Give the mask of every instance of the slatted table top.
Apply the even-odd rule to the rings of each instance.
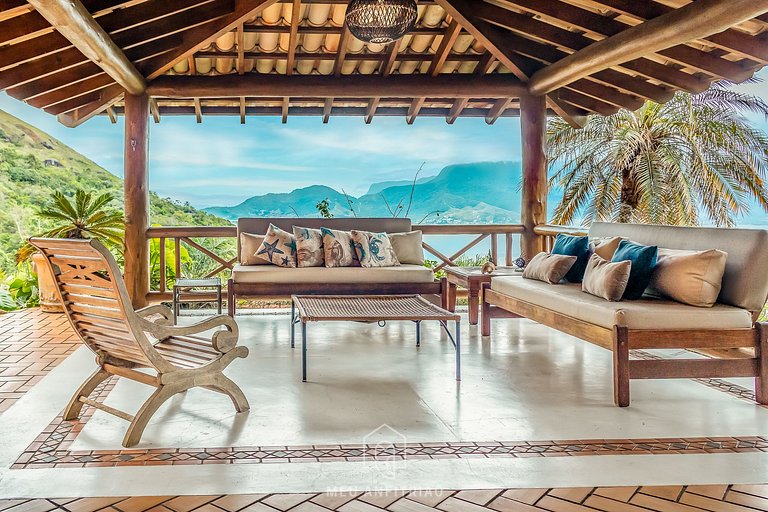
[[[190,288],[201,287],[214,287],[221,286],[221,280],[218,278],[180,278],[175,281],[175,286],[178,287]]]
[[[459,315],[445,310],[422,297],[417,295],[372,295],[368,296],[294,295],[292,299],[297,308],[300,317],[304,322],[313,321],[355,321],[404,320],[421,321],[426,320],[455,321],[459,319]]]

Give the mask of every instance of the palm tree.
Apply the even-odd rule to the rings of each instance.
[[[550,177],[550,184],[564,190],[564,196],[556,208],[552,221],[557,224],[569,224],[581,219],[586,224],[596,220],[683,225],[698,225],[705,217],[717,226],[733,226],[737,218],[748,211],[750,199],[754,199],[763,209],[768,210],[768,191],[765,181],[768,170],[768,135],[749,125],[743,113],[755,112],[768,117],[768,104],[759,98],[727,89],[726,83],[718,83],[700,94],[677,93],[666,105],[647,101],[638,111],[621,110],[612,116],[590,116],[584,129],[574,129],[558,118],[549,121],[547,129],[548,158],[560,168]]]
[[[97,239],[115,251],[122,252],[124,225],[123,216],[118,212],[111,212],[104,209],[114,198],[112,194],[106,193],[96,196],[92,193],[81,190],[77,190],[72,200],[57,190],[51,196],[51,203],[39,211],[40,217],[55,222],[54,227],[38,236],[48,238]],[[26,243],[17,254],[17,260],[22,261],[28,258],[36,249]]]

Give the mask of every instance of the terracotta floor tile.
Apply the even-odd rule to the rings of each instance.
[[[478,505],[485,506],[504,490],[500,489],[496,489],[494,490],[474,490],[460,491],[453,496],[455,497]]]
[[[26,501],[6,510],[9,512],[47,512],[56,509],[56,505],[49,501],[44,499],[35,499]]]
[[[591,487],[587,488],[575,488],[553,489],[548,495],[576,503],[582,503],[592,492],[594,488]]]
[[[336,509],[363,494],[359,492],[339,492],[337,493],[323,493],[316,496],[310,500],[313,503],[332,510]]]
[[[687,486],[685,492],[690,492],[696,494],[701,495],[720,500],[722,500],[726,493],[728,489],[728,485],[690,485],[692,486]]]
[[[110,497],[106,498],[84,498],[76,500],[70,503],[66,504],[66,508],[71,512],[91,512],[105,508],[124,500],[126,498],[120,497]]]
[[[198,508],[205,504],[219,497],[213,496],[178,496],[164,503],[163,506],[171,509],[177,512],[188,512]]]
[[[539,511],[543,509],[517,501],[516,501],[500,496],[492,501],[488,506],[491,509],[500,512],[530,512]]]
[[[686,504],[673,502],[653,496],[637,493],[630,501],[630,503],[653,510],[675,512],[700,512],[700,509]],[[705,510],[720,511],[720,508],[705,508]]]
[[[596,488],[593,494],[613,499],[619,501],[627,502],[634,495],[638,488],[633,486],[627,487],[602,487]]]
[[[440,490],[430,490],[428,491],[417,491],[409,493],[407,497],[409,500],[417,502],[430,507],[434,507],[435,506],[449,497],[453,494],[452,492]]]
[[[434,512],[433,508],[429,506],[412,500],[408,498],[403,498],[389,505],[386,509],[392,512]]]
[[[513,489],[505,491],[502,495],[504,497],[527,504],[534,504],[543,496],[547,493],[548,489],[540,489],[532,488],[530,489]]]
[[[381,508],[386,508],[406,494],[407,494],[407,491],[370,491],[372,492],[367,492],[358,497],[357,499]]]
[[[265,494],[246,494],[242,495],[232,495],[224,496],[212,502],[213,504],[230,512],[236,512],[262,499],[268,495]]]
[[[310,499],[316,495],[314,494],[274,494],[262,500],[261,502],[279,510],[286,511],[296,506],[301,503]]]
[[[754,512],[754,509],[749,508],[739,505],[725,502],[689,493],[685,493],[681,498],[681,502],[691,506],[719,512]]]
[[[161,496],[157,497],[131,497],[115,504],[114,507],[124,512],[144,512],[172,498],[171,496]]]
[[[768,498],[768,484],[760,484],[758,485],[735,485],[731,486],[731,490],[762,497]]]
[[[641,493],[650,495],[665,499],[671,501],[677,501],[678,498],[683,489],[682,486],[656,486],[654,487],[643,487],[638,491]]]

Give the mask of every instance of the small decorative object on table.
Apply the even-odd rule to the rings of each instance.
[[[487,261],[483,266],[481,270],[482,275],[483,274],[492,274],[496,269],[496,265],[491,261]]]
[[[514,266],[520,271],[522,271],[525,267],[527,263],[525,259],[521,257],[519,257],[513,261]]]

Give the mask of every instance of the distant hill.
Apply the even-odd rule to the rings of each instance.
[[[401,206],[399,216],[404,216],[410,201],[409,217],[418,222],[425,218],[431,223],[498,223],[519,222],[521,198],[520,187],[521,168],[519,162],[482,162],[446,166],[438,175],[418,180],[414,188],[411,181],[385,182],[371,185],[368,193],[358,198],[349,197],[329,187],[317,185],[294,190],[289,193],[254,196],[237,205],[206,208],[207,212],[232,220],[248,216],[317,216],[315,205],[325,198],[329,200],[331,211],[335,216],[351,216],[348,200],[357,215],[368,217],[391,216]],[[414,198],[410,202],[412,189]]]
[[[24,239],[45,230],[48,226],[35,215],[55,189],[70,195],[78,188],[101,193],[112,192],[115,197],[115,208],[122,209],[123,194],[122,180],[79,153],[46,133],[0,110],[0,202],[3,206],[0,210],[0,268],[8,272],[13,266],[14,254]],[[226,220],[195,208],[187,203],[182,203],[150,193],[151,219],[154,224],[173,225],[229,225]]]

